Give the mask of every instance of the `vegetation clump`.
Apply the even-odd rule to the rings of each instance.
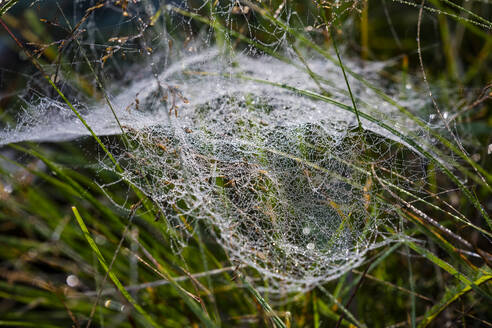
[[[0,67],[13,86],[0,101],[3,128],[0,132],[0,241],[6,250],[0,256],[0,325],[163,327],[196,326],[336,326],[441,326],[459,321],[469,326],[491,325],[486,303],[492,299],[490,241],[492,237],[490,153],[490,72],[484,69],[490,61],[490,5],[480,1],[381,2],[357,1],[210,1],[59,3],[52,12],[13,1],[0,5],[0,41],[25,54],[22,60],[33,64],[22,75]]]

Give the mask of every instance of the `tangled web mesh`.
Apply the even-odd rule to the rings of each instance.
[[[400,224],[396,207],[384,199],[384,185],[416,193],[420,191],[428,168],[426,159],[397,136],[375,122],[382,122],[423,145],[430,142],[426,131],[381,98],[359,78],[349,76],[348,80],[360,111],[372,117],[372,121],[362,119],[360,128],[354,114],[335,104],[307,97],[282,87],[285,82],[291,87],[323,93],[339,103],[352,104],[340,67],[329,61],[312,55],[301,60],[287,49],[284,54],[292,63],[258,55],[224,54],[209,45],[189,43],[181,58],[157,75],[156,66],[145,76],[127,85],[112,85],[121,91],[110,100],[129,141],[129,146],[111,146],[122,172],[107,164],[106,168],[115,172],[123,179],[136,186],[157,205],[183,245],[198,223],[204,223],[233,261],[245,264],[259,272],[272,292],[306,290],[321,282],[336,278],[362,263],[369,251],[399,239]],[[88,135],[86,127],[61,103],[45,97],[29,108],[15,128],[0,132],[0,145],[27,140],[55,141]],[[387,63],[366,63],[362,66],[346,59],[344,65],[387,92],[394,101],[407,108],[420,109],[428,107],[427,100],[409,85],[402,91],[381,78],[378,73]],[[98,136],[122,133],[112,113],[104,104],[77,106],[85,121]],[[269,44],[255,41],[279,54],[287,42],[285,34],[275,30],[268,33],[278,38]],[[238,10],[235,1],[224,7],[223,15],[228,15]],[[293,18],[285,7],[280,7],[278,15]],[[166,54],[156,62],[167,62],[170,50]],[[312,72],[319,74],[323,79],[312,79]],[[254,25],[248,22],[247,27],[253,31]]]
[[[122,178],[137,186],[159,206],[169,223],[185,236],[191,234],[197,220],[205,222],[232,259],[256,269],[269,281],[268,290],[276,292],[308,289],[320,282],[336,278],[362,262],[369,251],[398,239],[399,224],[394,207],[381,198],[382,188],[377,179],[407,190],[418,190],[418,183],[425,175],[426,160],[395,137],[363,119],[363,129],[358,128],[355,116],[333,105],[311,100],[275,87],[244,81],[237,85],[237,80],[223,77],[212,55],[208,61],[198,61],[168,77],[168,82],[181,84],[179,117],[169,116],[167,122],[137,129],[129,128],[130,149],[120,149],[119,165],[123,168]],[[248,75],[259,77],[264,75],[310,88],[310,82],[281,63],[239,56],[229,73],[248,71]],[[382,112],[379,107],[377,114],[387,122],[403,126],[396,112]],[[354,82],[353,87],[357,96],[367,97],[368,90]],[[340,81],[339,73],[324,62],[324,71]],[[414,134],[422,132],[408,123],[406,131]],[[336,97],[346,103],[350,98],[338,92]],[[154,89],[148,88],[148,95],[154,94]],[[368,112],[371,106],[367,104],[363,108]],[[314,60],[312,66],[323,64]]]

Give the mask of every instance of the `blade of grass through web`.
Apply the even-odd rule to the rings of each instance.
[[[341,68],[346,85],[349,93],[353,108],[354,109],[358,124],[359,132],[363,130],[359,115],[359,112],[357,108],[356,102],[352,93],[351,87],[346,75],[345,68],[342,62],[339,52],[336,40],[333,32],[333,28],[331,26],[330,31],[331,39],[338,59],[339,65]],[[338,326],[340,323],[339,321]]]
[[[87,129],[92,137],[96,140],[97,143],[108,157],[114,165],[117,172],[123,172],[123,170],[119,164],[111,153],[96,134],[71,103],[56,85],[50,77],[44,71],[39,63],[29,52],[10,30],[6,24],[0,19],[0,24],[2,25],[12,38],[23,51],[33,64],[41,73],[48,82],[55,90],[67,105]],[[133,184],[129,183],[130,188],[133,190],[140,200],[142,200],[145,207],[149,212],[152,212],[152,207],[149,201],[141,191],[135,186]],[[81,192],[82,196],[85,192]]]
[[[43,69],[37,60],[30,53],[24,46],[15,36],[0,17],[0,23],[8,33],[11,37],[24,52],[34,65],[47,81],[54,89],[80,121],[86,128],[99,145],[114,164],[118,165],[114,157],[108,150],[101,140],[95,133],[85,120],[66,97],[62,92],[56,85],[51,78]]]
[[[400,105],[389,96],[366,80],[358,74],[345,67],[349,73],[369,88],[376,92],[382,99],[395,107],[415,122],[421,127],[442,142],[449,149],[461,157],[476,170],[485,176],[490,181],[492,181],[492,174],[487,171],[474,161],[466,154],[445,138],[440,132],[430,128],[425,121],[411,113],[409,110]],[[308,73],[305,68],[293,62],[289,59],[281,55],[277,52],[253,40],[248,38],[233,30],[227,30],[230,34],[254,46],[270,55],[299,69]],[[320,48],[307,39],[301,34],[295,31],[291,31],[287,26],[284,27],[298,39],[302,41],[308,46],[313,48],[325,57],[337,65],[340,63],[324,50]],[[464,174],[480,184],[484,183],[483,179],[468,170],[456,161],[449,159],[448,164],[455,167]],[[171,7],[171,9],[181,14],[210,25],[210,21],[196,14],[187,12],[179,8]],[[335,86],[329,81],[318,75],[317,79],[326,83],[344,94],[346,91]],[[430,144],[426,144],[427,147],[438,155],[442,157],[442,152],[435,146]],[[219,29],[223,32],[227,29],[221,25],[217,20],[214,24],[214,28]],[[492,187],[485,181],[485,187],[492,191]],[[364,100],[359,98],[358,100],[364,102]]]
[[[104,258],[92,237],[89,232],[85,224],[76,207],[72,207],[72,210],[81,229],[86,239],[93,251],[96,255],[100,264],[123,296],[144,318],[151,326],[156,327],[161,327],[154,320],[133,298],[125,289],[119,280],[116,276],[110,269],[106,263]]]
[[[325,94],[329,94],[326,90],[322,85],[320,81],[317,77],[317,74],[314,73],[310,67],[308,63],[300,51],[293,42],[292,44],[291,42],[291,46],[294,51],[297,55],[299,59],[302,63],[304,66],[305,70],[316,84],[318,87],[321,93]],[[297,67],[297,64],[293,66]]]
[[[119,172],[123,172],[123,170],[118,163],[114,157],[101,140],[71,103],[56,85],[50,77],[46,73],[38,62],[15,36],[4,22],[0,18],[0,23],[5,29],[17,44],[24,52],[34,65],[48,82],[55,90],[82,124],[86,127],[90,134],[108,157],[114,165],[116,170]],[[130,184],[130,187],[136,194],[140,199],[143,199],[144,205],[148,210],[152,210],[148,202],[142,192],[132,184]]]
[[[441,142],[452,151],[465,160],[469,164],[482,174],[487,177],[488,181],[492,182],[492,174],[487,171],[474,161],[465,153],[464,153],[438,132],[430,128],[424,121],[413,114],[407,109],[400,105],[383,91],[378,88],[358,74],[346,67],[345,66],[346,71],[351,75],[373,91],[385,101],[394,106],[420,126],[437,138]],[[268,12],[268,10],[260,7],[246,0],[245,3],[247,3],[255,10],[264,17],[293,36],[304,44],[309,48],[314,50],[335,64],[339,66],[339,61],[331,56],[327,51],[314,43],[303,34],[291,28],[277,17]]]
[[[383,100],[395,107],[419,126],[436,138],[452,151],[463,159],[474,168],[486,177],[488,181],[492,182],[492,174],[486,170],[459,149],[442,135],[440,132],[430,128],[425,121],[411,113],[412,112],[400,105],[393,99],[361,76],[345,66],[345,70],[351,75],[373,91]],[[235,37],[255,47],[269,55],[296,68],[309,74],[305,68],[297,64],[288,58],[252,39],[248,38],[232,29],[228,29],[222,25],[217,20],[213,22],[195,13],[188,12],[180,8],[168,5],[168,9],[176,12],[184,16],[192,18],[198,21],[209,25],[222,33],[226,32]],[[291,29],[276,18],[270,18],[271,22],[275,24],[277,22],[284,29],[307,46],[315,50],[323,56],[338,66],[340,62],[323,49],[312,42],[296,31]],[[483,184],[483,180],[468,170],[459,163],[460,162],[450,160],[449,164],[455,167],[467,176],[471,178],[478,183]],[[347,91],[338,87],[328,80],[312,71],[318,80],[324,82],[343,94],[349,95]],[[427,147],[438,155],[443,154],[438,148],[430,144],[426,144]],[[488,183],[484,185],[491,191],[492,187]],[[366,103],[363,99],[357,98],[357,100]],[[253,6],[258,10],[260,8]]]
[[[129,145],[128,138],[127,140],[126,134],[118,118],[112,103],[109,98],[105,88],[102,84],[99,77],[90,61],[85,51],[77,38],[73,38],[75,41],[86,63],[95,79],[98,86],[101,90],[107,104],[113,115],[122,134],[123,139],[127,146]],[[65,15],[59,3],[57,1],[57,6],[63,17],[68,27],[72,30],[71,35],[75,34],[76,30],[71,25],[69,21]],[[59,55],[61,59],[62,51],[60,49]],[[64,44],[64,48],[68,46],[68,44]]]

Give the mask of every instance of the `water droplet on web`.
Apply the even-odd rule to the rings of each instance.
[[[125,305],[122,304],[118,302],[113,301],[109,299],[104,302],[104,306],[107,308],[114,310],[123,312],[125,309]]]
[[[69,275],[66,279],[66,282],[68,286],[73,288],[78,286],[80,282],[77,276],[73,275]]]
[[[100,245],[104,245],[106,242],[106,238],[102,236],[98,235],[95,238],[95,240],[96,244]]]
[[[411,84],[407,83],[405,86],[406,89],[409,90],[411,89]]]
[[[309,227],[305,227],[302,229],[302,233],[305,235],[306,235],[310,234],[311,230]]]
[[[489,144],[488,147],[487,153],[488,155],[492,154],[492,144]]]
[[[313,250],[315,247],[314,243],[308,243],[306,247],[308,250]]]
[[[5,184],[3,188],[5,193],[9,194],[12,193],[13,189],[13,186],[10,184]]]

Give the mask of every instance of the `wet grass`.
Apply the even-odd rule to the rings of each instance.
[[[492,116],[490,107],[491,55],[491,5],[480,1],[379,2],[343,3],[337,8],[319,1],[246,1],[228,11],[221,10],[223,2],[211,1],[197,11],[198,2],[189,1],[189,7],[163,6],[151,13],[139,12],[125,2],[100,7],[86,6],[72,23],[54,20],[43,8],[28,9],[25,2],[8,1],[0,7],[0,18],[4,24],[0,37],[11,53],[26,53],[23,59],[14,58],[0,87],[15,93],[0,100],[3,123],[12,122],[28,92],[45,94],[63,101],[76,113],[76,99],[101,98],[112,109],[105,84],[112,78],[124,78],[123,66],[155,64],[149,47],[170,52],[191,47],[193,39],[206,35],[226,53],[249,48],[297,66],[317,83],[319,90],[262,80],[244,74],[231,77],[238,83],[244,80],[271,86],[334,105],[380,126],[418,151],[429,163],[424,181],[407,181],[407,190],[391,183],[394,173],[346,162],[367,178],[359,188],[378,188],[378,201],[396,209],[403,223],[402,230],[408,238],[371,252],[362,266],[305,293],[276,295],[260,294],[245,276],[260,277],[245,266],[231,262],[205,225],[179,214],[182,225],[196,231],[191,236],[165,220],[165,212],[135,186],[118,180],[118,163],[106,146],[117,144],[132,148],[131,140],[120,137],[101,137],[92,132],[93,137],[72,142],[6,145],[0,152],[0,325],[16,327],[120,327],[216,327],[340,327],[492,326],[491,251],[492,158],[488,147],[492,142]],[[375,60],[392,60],[399,64],[380,73],[404,91],[409,80],[420,87],[422,98],[428,97],[428,87],[432,88],[436,104],[426,110],[439,117],[438,109],[453,117],[449,131],[427,125],[428,118],[398,104],[396,99],[344,65],[344,56]],[[422,144],[418,136],[409,136],[357,107],[364,102],[351,91],[349,79],[354,77],[384,102],[392,105],[435,139],[436,143]],[[337,86],[352,99],[350,103],[340,103],[321,87],[327,81],[302,58],[311,52],[339,66],[347,76],[344,84]],[[78,21],[88,30],[94,16],[120,19],[121,29],[110,32],[96,24],[102,36],[90,38],[76,29]],[[90,45],[131,34],[136,38],[93,52]],[[284,36],[300,64],[269,44]],[[129,25],[124,17],[141,17],[148,25]],[[98,159],[116,167],[114,173],[99,169]],[[165,28],[171,37],[164,41],[153,43]],[[297,12],[288,23],[284,5]],[[73,9],[62,3],[60,7],[45,5],[55,11]],[[424,192],[413,192],[413,184],[425,185]],[[300,147],[309,153],[314,146],[307,142]],[[395,234],[394,227],[386,226],[387,234]],[[49,44],[58,38],[66,43]],[[415,40],[420,25],[420,41]],[[170,209],[180,214],[184,208]],[[422,79],[423,69],[429,85]],[[350,218],[344,217],[340,229]]]

